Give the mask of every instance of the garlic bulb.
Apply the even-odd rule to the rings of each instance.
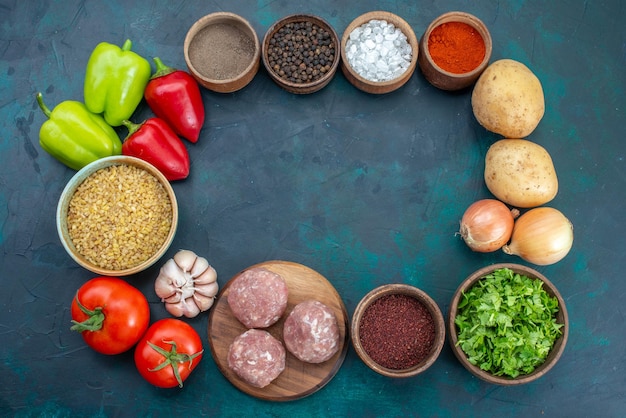
[[[177,317],[184,316],[191,318],[208,309],[213,305],[215,297],[218,291],[217,274],[215,270],[205,258],[197,256],[194,252],[187,250],[181,250],[163,265],[155,282],[155,292],[161,299],[169,313]]]

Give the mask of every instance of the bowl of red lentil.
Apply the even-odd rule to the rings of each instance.
[[[337,34],[331,25],[320,17],[304,14],[293,14],[276,21],[267,31],[262,42],[262,61],[271,79],[286,91],[296,94],[308,94],[317,92],[330,83],[336,72],[340,62],[339,39]]]
[[[415,376],[425,371],[437,360],[445,341],[445,324],[442,312],[435,301],[422,290],[408,284],[387,284],[374,289],[364,296],[355,309],[351,323],[351,340],[357,354],[370,369],[384,376],[402,378]]]
[[[161,258],[173,240],[178,225],[178,210],[176,197],[170,184],[162,173],[152,165],[138,158],[127,156],[113,156],[97,160],[84,167],[69,180],[60,197],[57,208],[57,229],[60,240],[67,253],[81,266],[94,273],[107,276],[127,276],[145,270]]]
[[[421,70],[425,78],[434,86],[440,89],[450,91],[460,90],[473,85],[484,70],[488,66],[492,51],[492,40],[489,31],[484,23],[477,17],[468,13],[457,11],[445,13],[434,19],[426,29],[420,40],[420,55],[418,61]]]
[[[248,85],[256,75],[260,66],[260,43],[256,32],[249,22],[239,15],[228,12],[215,12],[202,17],[191,26],[186,35],[184,42],[184,54],[186,63],[191,74],[201,85],[209,90],[220,93],[229,93],[237,91]]]
[[[487,266],[474,271],[459,285],[452,298],[447,315],[448,342],[455,356],[467,371],[476,377],[486,382],[503,386],[515,386],[525,384],[539,379],[555,366],[564,351],[568,339],[569,327],[568,315],[564,300],[554,284],[543,274],[528,266],[512,263],[501,263]],[[514,377],[509,373],[502,373],[503,365],[514,365],[521,362],[525,363],[531,358],[536,364],[531,372],[522,372]],[[552,331],[558,327],[558,338],[554,339],[543,360],[539,361],[538,353],[545,352],[548,342],[557,335],[550,336],[543,332],[548,329]],[[499,285],[486,280],[493,280],[494,273],[509,269],[509,276],[499,273]],[[537,325],[546,320],[546,315],[552,316],[552,323],[545,328]],[[457,320],[465,326],[470,332],[459,337],[460,327]],[[541,312],[542,319],[537,315],[527,320],[528,312]],[[485,357],[482,353],[498,351],[498,355],[494,354]],[[502,346],[491,342],[506,340],[506,344]],[[557,313],[549,313],[546,306],[551,306]],[[520,293],[518,283],[527,283]],[[502,329],[509,329],[512,333],[504,334]],[[475,359],[471,360],[466,350],[470,352]],[[491,309],[498,305],[508,308]],[[504,356],[504,351],[500,348],[505,348],[509,356]],[[475,286],[480,293],[471,292]],[[486,347],[487,350],[479,349],[478,345]],[[519,300],[527,300],[524,304],[518,303]],[[531,323],[535,328],[528,327],[527,323]],[[481,295],[479,299],[474,295]],[[477,300],[481,303],[471,302]]]
[[[386,11],[371,11],[357,17],[348,25],[343,34],[341,42],[341,68],[344,75],[349,82],[362,91],[373,94],[385,94],[396,90],[406,84],[413,74],[417,65],[419,50],[418,40],[410,24],[399,16]]]

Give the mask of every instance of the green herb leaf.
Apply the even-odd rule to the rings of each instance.
[[[471,363],[496,376],[506,375],[514,378],[520,375],[528,374],[544,362],[555,341],[562,333],[561,329],[563,325],[556,322],[556,315],[558,311],[558,300],[547,293],[543,288],[543,282],[514,272],[506,268],[497,270],[481,279],[461,297],[455,321],[458,331],[458,344],[465,353]]]

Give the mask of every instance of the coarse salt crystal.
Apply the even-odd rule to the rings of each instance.
[[[371,81],[385,81],[395,79],[404,73],[409,68],[412,57],[412,49],[405,35],[393,25],[383,20],[374,19],[352,30],[346,44],[347,58],[349,65],[361,76]]]

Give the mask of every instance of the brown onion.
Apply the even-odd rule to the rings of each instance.
[[[508,242],[511,236],[514,225],[514,220],[519,213],[516,209],[510,210],[503,202],[493,199],[483,199],[475,202],[467,208],[460,223],[460,229],[459,233],[465,242],[473,251],[480,252],[492,252],[499,249]]]
[[[548,207],[538,207],[530,210],[519,217],[514,226],[510,243],[502,248],[505,254],[516,255],[529,262],[539,265],[549,265],[558,262],[567,255],[573,244],[573,225],[559,210]]]

